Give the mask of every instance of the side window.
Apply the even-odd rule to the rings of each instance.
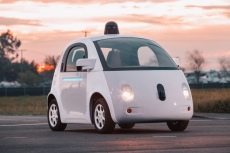
[[[149,47],[145,46],[144,47],[140,47],[138,50],[138,57],[140,66],[153,66],[158,67],[159,65],[158,60],[155,54]]]
[[[105,60],[107,60],[109,52],[113,49],[111,48],[101,48],[101,50],[104,56]]]
[[[76,62],[78,59],[85,58],[85,49],[82,47],[81,46],[77,46],[77,47],[72,48],[69,53],[67,58],[66,65],[66,72],[73,72],[77,71],[76,66]]]

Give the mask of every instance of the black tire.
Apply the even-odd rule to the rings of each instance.
[[[189,121],[179,121],[177,122],[167,122],[167,124],[170,130],[173,131],[184,131],[187,127],[189,123]]]
[[[120,128],[125,129],[132,129],[134,127],[135,123],[131,123],[129,124],[118,124]]]
[[[95,128],[99,133],[103,134],[107,134],[112,133],[115,127],[115,124],[111,117],[111,116],[108,105],[107,104],[104,98],[99,98],[95,103],[93,109],[93,119]]]
[[[53,99],[49,104],[48,108],[47,117],[50,129],[53,131],[62,131],[66,128],[67,124],[65,124],[61,123],[59,109],[58,105],[55,99]],[[51,112],[50,108],[51,109],[52,109],[56,112]],[[56,116],[56,118],[52,118],[52,115]]]

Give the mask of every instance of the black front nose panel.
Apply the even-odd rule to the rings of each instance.
[[[164,88],[162,84],[158,84],[157,87],[159,99],[163,101],[166,99],[166,94]]]

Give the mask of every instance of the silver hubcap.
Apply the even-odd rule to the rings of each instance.
[[[55,127],[57,125],[58,119],[58,110],[56,105],[54,104],[53,103],[50,107],[49,112],[49,121],[52,127]]]
[[[104,127],[105,121],[105,112],[103,106],[100,104],[98,104],[95,109],[94,114],[95,125],[96,125],[98,129],[102,129]]]

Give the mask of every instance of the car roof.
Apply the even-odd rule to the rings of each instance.
[[[139,38],[148,39],[146,38],[132,35],[128,35],[114,34],[106,34],[108,35],[103,35],[93,36],[85,37],[77,39],[71,42],[70,44],[76,43],[80,41],[90,40],[89,39],[92,41],[96,41],[99,40],[112,38],[131,37]]]
[[[132,35],[125,35],[121,34],[123,35],[119,34],[108,34],[104,35],[96,36],[87,37],[93,41],[95,41],[99,40],[112,38],[125,37],[130,37],[141,38],[143,38],[138,36]],[[145,37],[144,39],[146,39]]]
[[[68,47],[69,46],[76,43],[82,42],[86,42],[90,40],[91,41],[96,41],[105,39],[114,38],[123,38],[121,37],[125,38],[124,37],[128,38],[126,37],[139,38],[146,39],[151,41],[155,44],[159,46],[160,46],[158,43],[150,39],[138,36],[132,35],[115,34],[114,34],[108,34],[104,35],[92,36],[80,38],[75,40],[68,44],[66,48],[65,47],[65,51]]]

